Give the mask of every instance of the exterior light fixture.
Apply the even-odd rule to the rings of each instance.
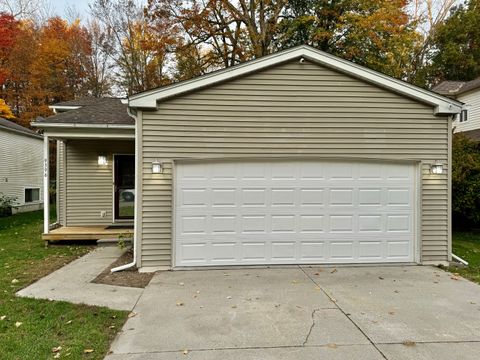
[[[436,163],[431,164],[431,168],[430,170],[431,174],[433,174],[438,175],[443,173],[443,164],[439,161],[434,162]]]
[[[103,166],[108,165],[108,161],[106,156],[104,155],[99,155],[98,158],[98,165],[102,165]]]
[[[152,162],[152,173],[159,174],[157,173],[162,173],[162,165],[156,158],[155,161]]]

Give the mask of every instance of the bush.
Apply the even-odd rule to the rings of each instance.
[[[17,200],[17,198],[13,196],[4,195],[3,193],[0,193],[0,217],[10,216],[12,213],[12,208]]]
[[[480,147],[478,143],[469,139],[465,135],[458,133],[453,136],[452,158],[453,162],[452,167],[452,201],[453,223],[456,228],[468,228],[480,226]]]

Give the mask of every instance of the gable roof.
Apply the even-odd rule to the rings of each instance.
[[[129,108],[146,108],[155,109],[158,101],[184,93],[196,90],[264,69],[285,62],[302,58],[381,87],[433,106],[435,114],[458,114],[461,110],[462,104],[456,101],[383,74],[308,46],[304,45],[269,55],[231,67],[188,80],[136,94],[129,98]]]
[[[47,118],[38,118],[32,125],[37,127],[60,126],[91,126],[98,125],[99,127],[124,126],[135,126],[134,119],[128,113],[128,107],[126,103],[119,98],[85,98],[56,104],[51,107],[55,109],[59,107],[65,110]]]
[[[0,130],[3,130],[12,131],[19,134],[23,135],[40,139],[44,138],[43,137],[35,132],[29,129],[15,123],[9,120],[2,118],[0,118]]]
[[[467,92],[476,89],[480,89],[480,77],[470,81],[444,81],[439,84],[431,90],[439,94],[447,96],[456,96]]]

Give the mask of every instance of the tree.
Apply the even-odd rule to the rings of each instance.
[[[453,136],[452,157],[452,205],[453,219],[455,226],[460,227],[480,226],[480,151],[479,144],[471,140],[461,133],[458,133]]]
[[[109,34],[108,42],[104,44],[104,51],[115,64],[116,76],[116,82],[120,89],[130,94],[142,91],[171,82],[170,78],[166,70],[168,65],[167,60],[170,44],[174,39],[171,35],[173,30],[163,25],[161,32],[153,32],[143,12],[143,7],[132,0],[95,0],[90,7],[92,15],[98,19],[103,31]]]
[[[10,120],[15,118],[10,108],[5,102],[3,99],[0,99],[0,118],[2,118]]]
[[[410,20],[407,10],[407,0],[340,0],[336,1],[320,0],[290,0],[284,13],[284,17],[279,26],[280,30],[275,42],[279,48],[286,48],[302,44],[307,44],[327,52],[398,78],[404,78],[411,72],[412,54],[419,38],[414,25]]]
[[[281,14],[285,7],[287,0],[241,0],[237,1],[221,0],[189,0],[185,1],[177,0],[148,0],[146,12],[154,25],[165,22],[173,24],[183,40],[177,44],[176,55],[178,60],[181,64],[177,78],[187,78],[191,75],[221,67],[229,67],[253,58],[257,58],[270,53],[274,50],[272,43],[277,32]],[[186,53],[189,57],[188,62],[186,57]],[[188,66],[192,66],[191,70]]]
[[[428,74],[426,76],[429,83],[434,84],[444,80],[459,80],[468,81],[480,76],[480,0],[471,0],[466,3],[454,8],[450,16],[443,24],[438,27],[433,40],[433,49],[429,58],[430,62],[426,70]]]

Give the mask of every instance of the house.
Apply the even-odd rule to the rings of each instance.
[[[31,130],[21,126],[9,120],[0,118],[0,194],[16,198],[12,209],[13,213],[37,210],[43,208],[43,137]]]
[[[480,77],[471,81],[446,81],[442,82],[433,88],[433,91],[445,96],[452,98],[465,104],[463,110],[456,118],[453,124],[454,132],[461,132],[473,140],[480,141]]]
[[[451,259],[451,132],[453,117],[463,109],[460,102],[414,86],[306,46],[300,46],[196,78],[130,96],[128,106],[120,100],[105,99],[90,105],[62,104],[72,109],[33,124],[44,130],[45,142],[58,140],[62,173],[60,195],[61,227],[50,232],[46,218],[44,239],[55,239],[79,229],[77,235],[94,225],[108,229],[134,223],[134,261],[141,271],[208,266],[296,264],[371,264],[398,263],[444,264]]]

